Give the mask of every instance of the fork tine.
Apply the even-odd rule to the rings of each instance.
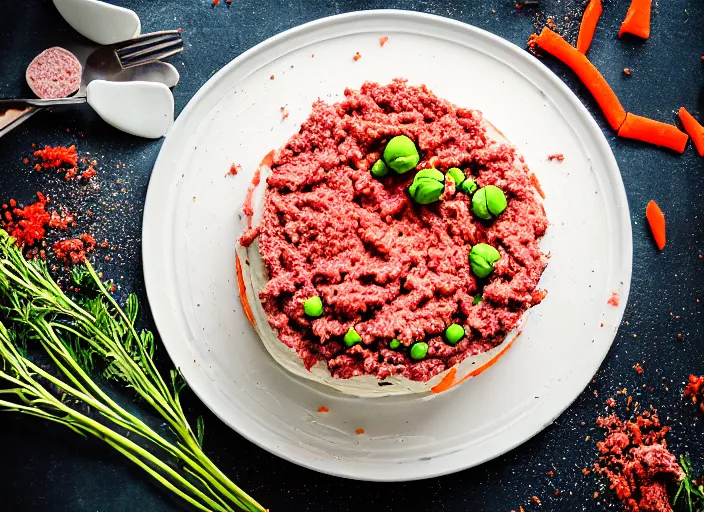
[[[138,66],[151,62],[163,59],[182,52],[184,48],[182,40],[174,40],[148,47],[123,55],[117,54],[118,59],[123,69],[126,69]]]
[[[148,37],[124,42],[129,44],[122,44],[118,47],[115,48],[117,55],[128,55],[137,50],[157,45],[165,42],[178,41],[182,41],[181,33],[172,33],[170,34],[152,34]]]
[[[179,28],[176,30],[171,30],[155,32],[141,35],[114,45],[114,48],[117,50],[131,47],[133,45],[151,41],[150,40],[163,38],[165,36],[176,36],[181,38],[182,33]]]

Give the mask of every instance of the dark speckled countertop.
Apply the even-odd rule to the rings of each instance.
[[[619,334],[594,381],[565,413],[531,441],[490,463],[446,477],[405,484],[378,484],[349,481],[317,474],[284,461],[256,447],[222,424],[192,396],[186,397],[189,414],[206,416],[206,449],[225,472],[272,511],[509,511],[522,505],[525,510],[618,510],[613,494],[592,473],[584,475],[581,468],[590,467],[595,460],[596,416],[605,411],[604,401],[623,388],[640,404],[657,406],[664,422],[673,428],[668,438],[674,453],[691,453],[699,471],[704,472],[704,415],[679,397],[688,374],[704,374],[704,286],[704,213],[700,210],[704,193],[704,160],[690,148],[682,155],[614,137],[588,95],[572,74],[550,59],[547,64],[583,99],[605,132],[622,172],[631,211],[634,255],[631,295]],[[141,267],[140,238],[142,208],[151,169],[161,144],[124,135],[107,126],[86,107],[39,114],[0,141],[0,198],[29,202],[38,190],[50,192],[58,204],[95,213],[77,220],[90,232],[109,239],[113,250],[95,255],[100,268],[118,283],[120,292],[136,291],[145,302]],[[172,60],[182,75],[174,94],[177,114],[210,76],[242,52],[273,35],[307,21],[347,11],[378,8],[403,8],[427,12],[467,22],[499,35],[522,47],[537,21],[550,15],[575,38],[582,1],[542,0],[540,9],[517,9],[512,1],[430,0],[323,0],[267,2],[232,1],[232,5],[211,6],[211,0],[121,0],[113,2],[135,10],[141,17],[144,32],[183,27],[187,51]],[[55,425],[9,414],[0,418],[0,511],[95,511],[108,512],[181,510],[180,505],[98,441],[85,440]],[[589,56],[611,84],[627,110],[672,123],[680,105],[704,119],[704,2],[683,0],[655,1],[651,37],[647,42],[619,41],[615,36],[629,4],[628,0],[607,0]],[[29,95],[23,73],[28,62],[43,49],[81,40],[59,16],[49,0],[0,0],[0,96]],[[30,172],[21,160],[31,152],[31,144],[77,144],[81,153],[89,152],[100,161],[99,189],[77,188],[51,174]],[[655,198],[668,218],[668,246],[658,254],[644,222],[645,204]],[[642,375],[633,370],[634,363],[642,363]],[[162,365],[168,365],[164,350],[159,351]],[[531,501],[536,495],[543,505]]]

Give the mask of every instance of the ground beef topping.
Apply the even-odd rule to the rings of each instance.
[[[656,413],[645,411],[633,421],[622,421],[615,414],[597,419],[597,424],[606,430],[605,439],[596,445],[601,454],[595,466],[595,471],[607,478],[626,512],[672,512],[671,501],[668,488],[683,478],[684,474],[675,457],[668,449],[665,437],[670,427],[662,426]]]
[[[346,90],[344,100],[333,105],[318,100],[300,130],[273,157],[261,224],[247,231],[240,242],[248,246],[256,236],[269,279],[259,296],[268,319],[286,345],[295,349],[308,369],[323,359],[334,377],[344,378],[371,373],[381,379],[396,375],[423,382],[464,359],[499,345],[525,311],[545,296],[535,290],[547,261],[537,244],[549,224],[526,166],[510,145],[491,143],[480,112],[456,106],[434,95],[425,86],[414,87],[399,79],[387,85],[366,82],[359,90]],[[382,154],[386,141],[399,134],[412,138],[421,154],[418,170],[433,165],[443,172],[452,167],[460,167],[481,186],[492,184],[502,188],[508,199],[507,209],[492,223],[472,216],[470,197],[448,185],[442,201],[425,206],[413,203],[406,191],[416,172],[374,178],[369,171]],[[471,273],[468,257],[471,246],[482,241],[497,248],[502,256],[489,279],[478,281]],[[324,315],[314,319],[305,316],[302,305],[306,298],[317,295],[323,299]],[[454,347],[443,340],[442,333],[452,322],[464,326],[467,335]],[[428,356],[420,362],[410,359],[407,348],[421,339],[429,344]],[[347,348],[341,339],[353,327],[363,341]],[[393,337],[402,343],[401,351],[388,349]],[[478,294],[484,301],[472,304]]]

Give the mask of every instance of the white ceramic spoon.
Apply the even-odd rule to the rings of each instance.
[[[141,26],[140,20],[136,13],[132,10],[116,6],[97,0],[53,0],[54,4],[59,12],[72,28],[85,37],[101,45],[107,45],[112,44],[130,39],[140,34]]]
[[[147,138],[158,138],[166,134],[173,122],[174,114],[174,103],[173,96],[169,88],[163,83],[141,81],[115,82],[100,80],[94,80],[87,85],[87,99],[89,104],[104,121],[118,129],[127,133]]]

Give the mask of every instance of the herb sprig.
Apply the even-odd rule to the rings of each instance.
[[[696,481],[689,458],[685,456],[680,456],[680,464],[684,472],[684,477],[680,482],[678,489],[672,504],[676,506],[681,495],[684,499],[684,503],[688,512],[704,512],[704,485]]]
[[[89,262],[73,271],[73,280],[82,292],[70,297],[52,278],[44,262],[40,260],[28,261],[10,236],[0,229],[0,380],[5,386],[0,389],[0,410],[18,412],[59,423],[84,436],[93,436],[103,440],[146,472],[162,485],[198,509],[230,512],[237,508],[253,512],[263,512],[264,508],[226,477],[202,451],[204,424],[199,417],[195,433],[186,419],[179,397],[185,383],[179,371],[171,370],[168,385],[157,370],[153,359],[155,348],[154,336],[148,331],[137,332],[134,326],[139,309],[136,295],[130,295],[122,309]],[[163,418],[177,438],[175,443],[168,440],[117,404],[91,376],[97,371],[104,377],[133,389],[139,397]],[[52,371],[34,361],[29,353],[37,349],[52,361]],[[126,436],[135,433],[146,442],[139,444]]]

